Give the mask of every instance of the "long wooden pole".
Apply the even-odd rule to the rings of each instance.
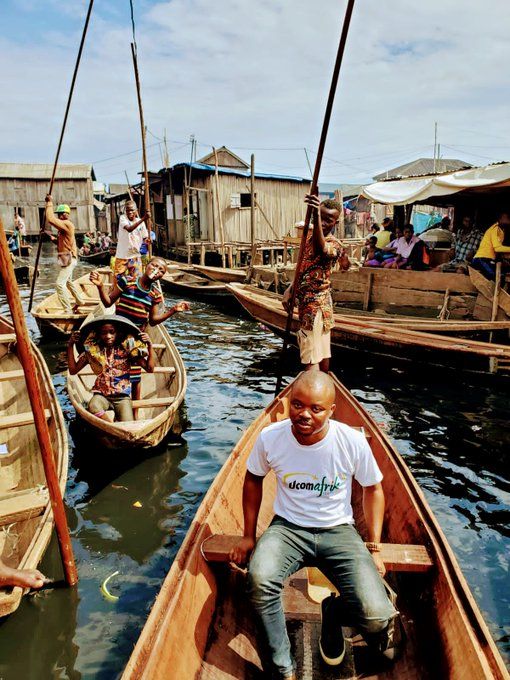
[[[322,160],[324,152],[338,81],[355,0],[348,0],[334,69],[319,143],[311,186],[310,193],[315,195],[318,191],[318,183]],[[284,337],[275,394],[280,392],[282,381],[283,361],[289,342],[292,324],[296,294],[299,287],[302,268],[302,262],[312,214],[312,209],[308,205],[306,213],[305,220],[296,267]]]
[[[35,361],[33,356],[21,302],[21,298],[14,273],[2,220],[0,218],[0,269],[17,339],[16,352],[24,372],[27,390],[33,413],[35,426],[51,503],[66,582],[71,586],[75,584],[78,579],[62,496],[60,490],[58,476],[55,468],[54,457],[44,406],[41,395],[44,388],[39,382]]]
[[[250,234],[252,253],[255,245],[255,218],[256,214],[255,195],[255,155],[251,153],[251,162],[250,185]]]
[[[148,176],[146,145],[146,130],[144,120],[139,73],[138,68],[136,47],[134,43],[131,43],[131,47],[137,95],[141,132],[143,164],[144,186],[144,193],[145,215],[150,214],[150,190]],[[145,221],[149,236],[148,241],[148,254],[150,258],[152,254],[152,216]]]
[[[88,27],[92,10],[94,0],[90,0],[78,53],[73,74],[64,117],[50,181],[48,194],[52,193],[61,149],[74,90]],[[32,306],[36,282],[38,278],[38,269],[43,240],[43,235],[46,229],[46,219],[44,216],[43,225],[40,231],[38,245],[35,262],[28,307],[30,313]]]
[[[124,171],[126,179],[127,185],[127,190],[129,197],[130,201],[133,201],[133,195],[131,191],[131,187],[127,173],[127,171]]]
[[[214,146],[213,149],[215,160],[215,194],[217,210],[219,222],[221,247],[222,267],[225,268],[225,247],[224,230],[222,214],[220,209],[219,186],[218,159],[217,151]]]
[[[502,264],[499,260],[496,265],[495,282],[493,299],[492,304],[491,317],[491,321],[495,321],[497,319],[499,306],[499,296],[501,288],[501,276]],[[493,337],[493,333],[491,330],[489,337],[489,342],[492,343]]]

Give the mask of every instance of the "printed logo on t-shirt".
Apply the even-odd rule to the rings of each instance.
[[[328,481],[325,475],[319,480],[319,476],[304,472],[292,472],[284,475],[282,480],[289,490],[304,491],[317,491],[318,497],[329,496],[339,489],[347,478],[345,474],[335,474],[334,480]],[[305,480],[298,479],[303,476]],[[290,482],[288,478],[292,478]]]

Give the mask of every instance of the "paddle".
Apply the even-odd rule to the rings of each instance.
[[[319,144],[311,186],[309,194],[318,194],[318,182],[329,126],[335,96],[349,28],[355,0],[348,0],[336,59],[333,72]],[[297,260],[291,297],[289,303],[288,313],[281,356],[279,364],[279,370],[275,392],[275,397],[280,392],[281,388],[285,353],[288,347],[290,336],[297,290],[299,286],[302,269],[302,262],[312,214],[312,208],[307,206],[304,226]]]
[[[59,140],[49,187],[48,194],[52,194],[59,158],[71,103],[84,45],[94,0],[90,0],[78,53],[76,61],[69,94]],[[46,218],[44,215],[43,225],[40,231],[38,245],[35,262],[28,307],[29,313],[32,307],[36,281],[38,277],[38,268],[41,252],[43,240],[43,235],[46,229]]]

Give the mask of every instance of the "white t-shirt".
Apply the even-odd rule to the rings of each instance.
[[[249,457],[247,464],[248,471],[257,476],[265,476],[271,469],[276,473],[277,489],[273,512],[297,525],[305,527],[326,528],[348,523],[354,523],[351,501],[352,480],[353,476],[362,486],[370,486],[382,481],[382,475],[363,433],[332,419],[326,437],[318,443],[310,446],[300,445],[292,432],[290,419],[267,426],[260,434]]]
[[[119,223],[116,257],[120,259],[129,259],[135,257],[141,257],[140,252],[140,248],[144,238],[148,238],[148,231],[144,222],[131,232],[128,232],[125,227],[129,227],[139,221],[138,217],[133,221],[129,221],[126,215],[124,214],[120,216]]]

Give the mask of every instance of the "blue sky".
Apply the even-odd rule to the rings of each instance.
[[[189,159],[191,133],[198,139],[198,158],[224,143],[245,159],[254,151],[259,171],[308,176],[304,147],[313,163],[346,0],[257,0],[134,0],[140,65],[151,169],[161,168],[161,139],[166,128],[172,162]],[[417,157],[432,155],[434,122],[438,122],[442,155],[480,164],[510,158],[510,90],[508,83],[510,4],[507,0],[430,0],[426,2],[357,0],[321,176],[324,182],[366,182],[376,173]],[[4,99],[0,113],[2,129],[1,161],[51,162],[54,154],[88,0],[2,0],[0,7],[0,46]],[[125,169],[134,178],[140,167],[138,116],[130,52],[131,29],[128,0],[96,0],[61,157],[63,162],[92,162],[100,180],[123,182]]]

